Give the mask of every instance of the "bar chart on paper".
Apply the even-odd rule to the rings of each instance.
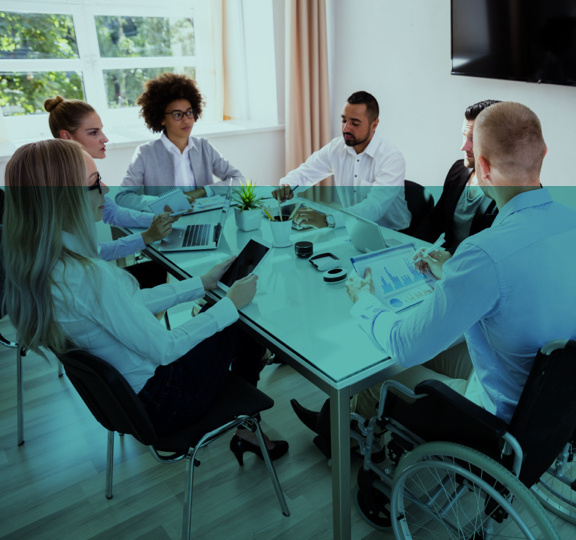
[[[412,245],[404,245],[351,259],[355,268],[362,276],[366,268],[371,267],[376,296],[388,307],[394,311],[399,311],[420,302],[434,290],[434,278],[428,274],[420,274],[414,267],[413,258],[415,251]]]

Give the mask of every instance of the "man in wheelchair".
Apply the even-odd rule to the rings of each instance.
[[[398,537],[443,538],[514,538],[511,522],[521,534],[538,529],[532,537],[555,537],[541,508],[526,488],[536,482],[569,438],[576,424],[572,403],[575,359],[573,345],[550,346],[560,351],[545,359],[567,354],[565,362],[535,362],[539,349],[552,340],[576,338],[574,270],[576,263],[576,212],[552,200],[549,191],[540,184],[541,165],[547,150],[537,116],[525,106],[511,102],[494,104],[476,118],[473,137],[477,178],[482,190],[497,203],[499,212],[492,227],[464,240],[448,261],[434,251],[422,261],[438,278],[434,293],[416,307],[401,315],[389,311],[375,298],[371,272],[350,279],[346,289],[355,304],[351,314],[371,338],[401,366],[408,368],[390,384],[403,399],[385,399],[389,388],[385,386],[377,415],[378,392],[373,389],[360,394],[364,418],[374,417],[362,429],[365,460],[359,476],[360,496],[356,499],[375,524],[384,527],[392,524]],[[398,463],[388,495],[379,486],[382,477],[372,462],[373,431],[378,423],[393,434],[393,458],[418,445]],[[473,368],[471,377],[462,379],[451,370],[458,365],[445,354],[441,362],[429,362],[456,342],[463,334]],[[500,465],[506,453],[515,456],[506,465],[520,475],[520,480]],[[437,381],[418,383],[435,378],[453,387],[447,390]],[[462,443],[482,450],[481,454],[454,443]],[[405,399],[427,395],[408,406]],[[390,509],[382,509],[390,495]],[[462,495],[484,493],[471,499]],[[419,445],[430,440],[445,442]],[[477,517],[480,504],[485,510]]]

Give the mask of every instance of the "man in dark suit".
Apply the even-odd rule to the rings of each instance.
[[[465,112],[465,118],[462,131],[464,139],[462,149],[465,159],[456,161],[449,170],[443,188],[441,196],[431,213],[423,221],[414,233],[416,237],[429,242],[434,242],[441,234],[445,233],[444,249],[453,254],[460,242],[469,236],[491,226],[497,213],[497,209],[494,201],[485,196],[477,184],[474,168],[474,156],[472,146],[472,135],[475,120],[481,111],[499,101],[492,100],[484,100],[468,107]]]

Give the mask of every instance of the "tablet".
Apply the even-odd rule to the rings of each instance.
[[[239,279],[243,278],[255,272],[266,256],[270,251],[271,245],[262,240],[250,239],[246,245],[234,261],[228,268],[218,282],[218,286],[222,289],[226,291]]]
[[[436,279],[429,271],[421,275],[415,268],[413,259],[416,252],[413,244],[406,244],[351,258],[353,266],[360,276],[364,275],[366,269],[371,268],[376,297],[389,309],[395,312],[401,311],[423,301],[427,296],[433,293],[435,286]]]

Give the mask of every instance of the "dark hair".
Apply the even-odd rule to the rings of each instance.
[[[379,106],[377,101],[375,97],[369,93],[364,91],[357,91],[348,97],[347,102],[354,105],[359,104],[366,104],[366,113],[371,123],[379,117]]]
[[[168,104],[179,99],[184,99],[189,101],[194,112],[194,117],[195,121],[201,117],[204,101],[196,85],[195,81],[186,75],[166,72],[157,77],[146,82],[144,86],[145,90],[138,98],[137,103],[141,108],[140,113],[149,129],[155,132],[161,132],[165,129],[162,123],[165,117],[165,109]]]
[[[484,100],[469,106],[465,111],[465,118],[470,121],[475,120],[480,113],[485,109],[496,103],[500,103],[500,100]]]
[[[49,114],[49,127],[54,138],[60,138],[60,131],[65,130],[74,135],[86,115],[95,112],[94,108],[86,102],[77,99],[67,100],[59,95],[54,98],[49,98],[44,101],[44,108]]]

